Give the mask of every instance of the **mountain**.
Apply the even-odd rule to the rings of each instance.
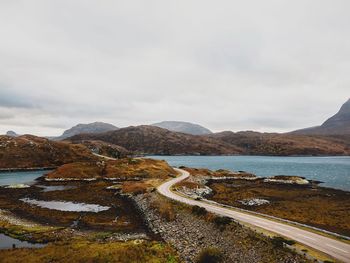
[[[160,127],[161,128],[176,132],[180,132],[188,134],[197,135],[211,134],[212,132],[208,129],[200,125],[187,122],[175,121],[165,121],[161,122],[152,124],[152,126]]]
[[[326,135],[350,135],[350,98],[348,101],[344,103],[338,112],[333,116],[328,119],[320,126],[313,127],[294,131],[291,133],[298,134],[303,134]]]
[[[313,136],[290,134],[263,133],[248,131],[236,133],[229,131],[209,135],[208,137],[216,139],[233,146],[240,148],[244,154],[249,155],[287,156],[296,155],[350,155],[350,144],[348,138],[333,138],[321,136]]]
[[[52,167],[56,167],[66,163],[81,161],[89,161],[96,160],[96,158],[87,147],[79,144],[74,145],[66,142],[59,142],[51,141],[45,138],[38,137],[31,135],[25,135],[14,137],[4,135],[0,137],[0,169],[10,169],[31,168]]]
[[[232,155],[236,154],[249,155],[269,155],[273,156],[310,155],[350,155],[350,144],[347,138],[335,138],[320,136],[313,136],[289,134],[264,133],[254,132],[239,132],[235,133],[230,131],[205,135],[193,135],[169,131],[169,130],[153,126],[142,125],[144,126],[129,127],[103,133],[95,134],[79,134],[66,139],[74,142],[81,143],[87,140],[102,141],[124,147],[124,148],[137,154],[162,155]]]
[[[16,132],[12,131],[8,131],[7,130],[6,135],[11,137],[15,137],[19,136]]]
[[[94,123],[84,124],[79,124],[65,131],[64,132],[61,136],[55,138],[55,140],[62,140],[80,133],[101,133],[109,131],[117,130],[119,128],[115,126],[114,125],[102,122],[92,122]]]
[[[79,134],[69,138],[68,139],[72,141],[93,140],[103,141],[124,147],[128,150],[139,154],[172,155],[224,155],[237,154],[241,153],[241,149],[215,139],[199,136],[175,132],[153,126],[144,125],[140,126],[133,126],[103,133],[95,134]]]

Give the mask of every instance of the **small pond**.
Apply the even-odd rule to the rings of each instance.
[[[38,200],[27,198],[22,198],[21,201],[34,205],[44,208],[45,208],[62,211],[77,212],[93,212],[95,213],[103,211],[110,209],[111,208],[107,206],[103,206],[95,204],[78,203],[65,201],[46,201]]]
[[[75,186],[61,185],[52,186],[42,185],[35,185],[38,187],[43,189],[42,192],[60,191],[68,190],[70,189],[74,189],[78,187]]]
[[[17,248],[40,248],[45,246],[47,244],[37,243],[31,243],[26,241],[22,241],[11,237],[4,234],[0,233],[0,249],[10,249],[14,247],[14,246]]]

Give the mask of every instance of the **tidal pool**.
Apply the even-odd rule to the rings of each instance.
[[[65,201],[46,201],[38,200],[27,198],[22,198],[21,201],[34,205],[38,206],[42,208],[46,208],[55,210],[73,212],[92,212],[96,213],[110,209],[111,208],[107,206],[103,206],[95,204],[78,203]]]

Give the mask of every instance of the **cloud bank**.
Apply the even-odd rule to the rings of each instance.
[[[350,2],[345,0],[263,1],[142,1],[30,1],[4,0],[0,5],[0,134],[11,129],[21,133],[34,133],[40,135],[59,135],[63,129],[82,122],[105,121],[120,127],[139,124],[146,124],[164,120],[181,120],[199,123],[215,131],[228,130],[252,130],[281,132],[319,124],[336,111],[349,98],[350,76],[348,72],[350,65]]]

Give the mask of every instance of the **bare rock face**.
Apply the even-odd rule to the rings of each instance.
[[[208,129],[200,125],[187,122],[175,121],[162,121],[164,122],[155,123],[151,125],[154,126],[166,129],[172,131],[176,132],[180,132],[188,134],[197,135],[211,134],[212,132]]]

